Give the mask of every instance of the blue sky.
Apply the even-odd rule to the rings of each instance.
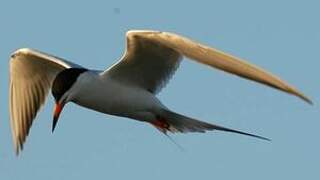
[[[28,1],[20,2],[11,0],[1,2],[0,11],[0,40],[1,96],[0,155],[0,179],[79,179],[204,179],[319,179],[320,156],[319,129],[320,125],[319,116],[319,54],[320,30],[318,1],[228,1],[131,1]],[[125,32],[130,29],[150,29],[175,32],[243,58],[272,72],[297,87],[313,99],[315,105],[311,106],[290,95],[235,77],[189,61],[184,61],[171,82],[159,95],[163,103],[177,112],[209,122],[265,136],[271,138],[273,142],[268,142],[233,134],[218,132],[212,132],[205,134],[181,134],[172,136],[186,151],[181,151],[162,135],[149,125],[126,119],[102,114],[70,104],[65,108],[55,133],[51,134],[53,99],[50,94],[46,105],[39,114],[32,128],[23,152],[18,158],[14,154],[8,116],[8,68],[9,56],[16,48],[31,47],[62,57],[90,68],[104,69],[116,62],[122,55],[125,45]]]

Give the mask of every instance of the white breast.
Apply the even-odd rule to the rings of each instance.
[[[143,89],[136,87],[130,86],[114,80],[110,78],[103,78],[96,72],[89,71],[79,76],[78,81],[72,88],[73,93],[71,101],[76,103],[81,106],[98,111],[104,113],[113,115],[122,116],[128,117],[140,120],[147,120],[155,117],[145,117],[151,112],[155,111],[159,108],[163,108],[164,107],[156,97],[151,93]]]

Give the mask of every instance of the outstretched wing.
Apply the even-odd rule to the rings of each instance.
[[[109,77],[109,75],[113,78],[115,78],[121,82],[144,88],[153,93],[159,92],[166,84],[178,67],[182,58],[181,54],[175,50],[161,44],[156,41],[149,40],[142,37],[140,37],[140,32],[132,31],[127,32],[127,49],[124,55],[120,61],[110,68],[101,74]]]
[[[10,95],[9,99],[10,109],[10,119],[13,138],[14,143],[17,155],[23,148],[23,145],[29,132],[30,128],[35,117],[40,108],[44,103],[49,90],[54,79],[57,74],[64,69],[74,67],[82,67],[75,64],[59,58],[35,50],[23,48],[16,51],[11,55],[10,66]]]
[[[224,71],[241,77],[261,83],[296,96],[311,104],[311,100],[294,88],[279,78],[264,70],[245,61],[215,49],[203,45],[181,36],[172,33],[153,31],[129,31],[127,34],[127,51],[119,62],[101,74],[104,76],[109,76],[123,82],[144,88],[153,93],[155,93],[161,89],[167,82],[178,66],[182,56],[188,57],[200,63],[205,64]]]

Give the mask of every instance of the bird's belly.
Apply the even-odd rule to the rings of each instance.
[[[85,97],[81,97],[74,100],[75,103],[79,105],[102,113],[111,114],[115,114],[113,113],[114,111],[114,104],[110,99],[105,97],[92,94],[92,95]]]
[[[149,117],[151,112],[155,109],[162,106],[159,100],[152,94],[144,90],[120,85],[116,84],[108,83],[108,86],[103,85],[99,85],[100,88],[92,88],[88,87],[80,92],[83,94],[76,96],[79,97],[73,101],[79,105],[102,113],[120,116],[128,117],[140,120],[147,120],[154,117]]]

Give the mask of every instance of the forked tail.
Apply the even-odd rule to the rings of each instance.
[[[151,123],[153,125],[157,128],[162,132],[165,133],[169,131],[173,133],[179,132],[182,133],[195,132],[199,132],[203,133],[210,130],[217,130],[235,133],[249,136],[261,139],[270,141],[270,139],[260,136],[240,131],[231,129],[216,125],[204,122],[178,114],[169,110],[163,109],[163,110],[156,120]]]

